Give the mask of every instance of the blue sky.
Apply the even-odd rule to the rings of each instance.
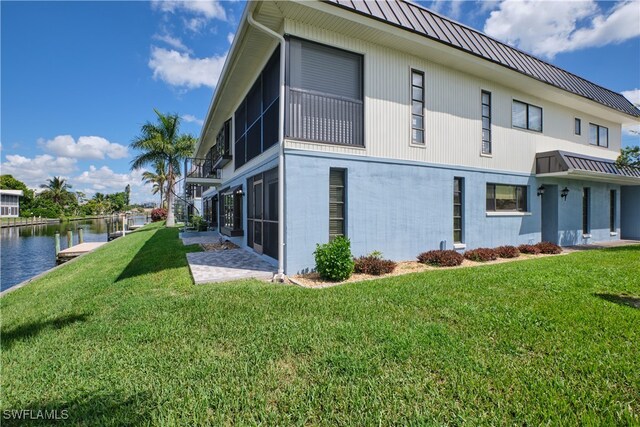
[[[10,173],[34,188],[55,174],[67,177],[75,189],[86,193],[122,191],[128,182],[132,184],[134,201],[155,200],[140,182],[140,173],[128,170],[133,153],[126,147],[145,121],[154,119],[153,108],[183,116],[183,130],[197,137],[244,6],[243,2],[202,0],[195,2],[170,1],[20,2],[1,1],[1,113],[2,173]],[[502,0],[498,1],[430,1],[421,3],[443,14],[512,44],[601,85],[624,94],[634,102],[640,101],[640,2],[562,2],[539,0]],[[640,144],[640,137],[627,132],[622,140],[625,145]]]

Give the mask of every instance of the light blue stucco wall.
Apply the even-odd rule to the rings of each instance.
[[[439,248],[444,240],[447,248],[453,248],[453,177],[464,177],[464,243],[470,248],[485,246],[493,247],[506,244],[534,243],[540,241],[540,198],[536,196],[535,178],[528,175],[504,173],[490,173],[478,170],[460,169],[406,162],[401,163],[366,157],[338,157],[309,152],[291,150],[286,152],[286,274],[294,274],[314,267],[313,253],[316,243],[328,242],[329,168],[347,168],[347,234],[351,241],[353,254],[358,257],[378,249],[385,257],[396,260],[411,260],[424,251]],[[528,195],[530,215],[489,217],[486,212],[486,183],[500,183],[530,186]]]
[[[621,190],[621,237],[627,239],[640,239],[640,186],[623,186]]]

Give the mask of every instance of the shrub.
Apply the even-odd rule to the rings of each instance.
[[[515,258],[519,257],[520,253],[520,251],[514,246],[501,246],[494,249],[496,252],[498,257],[501,258]]]
[[[193,226],[196,230],[197,231],[206,231],[208,227],[206,222],[202,216],[196,215],[192,215],[191,220]]]
[[[559,254],[562,252],[562,248],[556,244],[549,242],[541,242],[535,245],[539,250],[541,253],[546,254]]]
[[[163,208],[156,208],[151,211],[151,218],[153,222],[162,221],[162,220],[166,220],[167,214],[167,210]]]
[[[523,245],[518,246],[518,250],[522,253],[534,255],[536,255],[540,254],[540,249],[535,245],[521,244]]]
[[[464,253],[464,258],[472,261],[483,262],[494,260],[496,260],[498,256],[497,252],[493,249],[487,248],[479,248],[475,249],[469,250]]]
[[[316,266],[316,270],[322,279],[333,281],[341,281],[345,280],[351,276],[354,270],[354,261],[351,252],[349,239],[340,236],[326,244],[318,244],[314,253]]]
[[[394,270],[397,265],[394,261],[382,259],[382,254],[376,251],[371,254],[354,259],[354,271],[357,273],[375,275],[389,274]]]
[[[421,253],[417,258],[420,263],[443,267],[448,267],[461,265],[464,259],[464,257],[459,253],[453,250],[433,250],[427,252]]]

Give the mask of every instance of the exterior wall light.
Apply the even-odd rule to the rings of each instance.
[[[566,187],[561,191],[561,198],[563,198],[566,202],[566,199],[570,190]]]
[[[244,194],[244,193],[242,189],[243,188],[238,188],[240,189],[236,190],[235,195],[242,197]]]
[[[541,196],[543,195],[545,191],[545,188],[542,184],[537,190],[537,196]]]

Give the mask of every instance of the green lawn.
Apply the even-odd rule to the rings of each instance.
[[[184,254],[198,247],[182,247],[176,230],[150,226],[106,246],[2,298],[1,409],[67,409],[71,420],[79,425],[197,425],[210,424],[321,425],[424,424],[613,425],[640,424],[640,309],[632,307],[640,296],[640,246],[593,251],[473,268],[427,272],[318,290],[249,281],[201,286],[192,285]]]

